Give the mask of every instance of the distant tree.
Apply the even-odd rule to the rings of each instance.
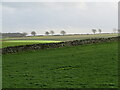
[[[66,33],[63,29],[60,33],[63,35],[67,34]]]
[[[53,35],[54,33],[53,29],[52,31],[51,29],[50,34]]]
[[[46,30],[45,35],[47,35],[48,37],[49,33],[48,30],[47,32]]]
[[[102,30],[100,29],[98,29],[98,31],[101,35]]]
[[[120,29],[118,29],[118,33],[120,34]]]
[[[92,31],[95,35],[96,32],[96,29],[92,29]]]
[[[31,35],[35,36],[37,34],[35,33],[37,32],[33,31],[32,30]]]
[[[113,33],[116,33],[117,29],[115,28],[113,28]]]
[[[28,34],[25,32],[23,32],[23,35],[26,36]]]

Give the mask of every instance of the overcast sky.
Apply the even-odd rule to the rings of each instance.
[[[2,5],[2,16],[3,14],[2,21],[3,31],[1,32],[25,32],[30,33],[31,31],[35,31],[39,34],[44,34],[46,30],[47,31],[54,30],[56,34],[60,32],[61,30],[65,30],[68,33],[92,33],[91,29],[93,28],[97,29],[101,28],[103,32],[113,32],[113,28],[117,28],[118,26],[118,11],[117,2],[35,2],[37,3],[33,2],[3,2]]]

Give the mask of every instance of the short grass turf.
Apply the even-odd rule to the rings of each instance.
[[[43,40],[45,41],[39,40],[10,40],[6,41],[3,41],[1,45],[3,46],[0,46],[0,48],[11,47],[9,46],[14,46],[27,45],[35,44],[42,43],[52,43],[61,42],[59,41],[47,41]]]
[[[51,49],[34,51],[24,52],[23,53],[9,54],[3,55],[3,88],[117,88],[118,86],[118,66],[117,68],[118,62],[118,51],[117,42],[108,42],[110,43],[93,44],[78,46],[67,47]]]

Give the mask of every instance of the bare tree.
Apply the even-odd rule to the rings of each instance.
[[[31,35],[35,36],[37,34],[35,33],[37,32],[33,31],[32,30]]]
[[[51,29],[50,34],[53,35],[54,33],[53,29],[52,31]]]
[[[120,34],[120,29],[118,29],[118,33]]]
[[[23,35],[26,36],[28,34],[25,32],[23,32]]]
[[[96,29],[92,29],[92,31],[95,35],[96,32]]]
[[[63,29],[60,33],[63,35],[67,34],[66,33]]]
[[[47,35],[48,37],[49,33],[48,30],[47,32],[46,30],[45,35]]]
[[[100,29],[98,29],[98,31],[101,35],[102,30]]]
[[[116,33],[117,29],[115,28],[113,28],[113,33]]]

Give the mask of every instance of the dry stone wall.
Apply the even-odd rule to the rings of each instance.
[[[96,39],[98,38],[92,39],[79,40],[69,41],[56,43],[52,43],[40,44],[26,45],[17,46],[11,47],[2,48],[2,54],[12,53],[23,52],[21,51],[35,50],[39,50],[51,48],[58,48],[66,46],[74,46],[88,44],[98,43],[107,42],[116,41],[120,40],[120,37],[114,37],[110,38],[102,38]]]

